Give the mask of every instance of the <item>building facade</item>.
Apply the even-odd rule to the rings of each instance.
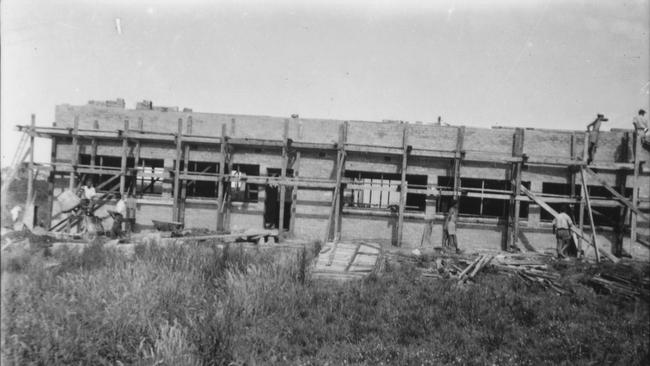
[[[152,227],[152,220],[184,222],[184,226],[228,231],[280,227],[297,237],[311,240],[362,239],[398,246],[441,245],[443,217],[454,199],[459,203],[458,241],[467,250],[496,250],[516,247],[524,251],[544,251],[556,247],[551,228],[552,215],[525,194],[526,188],[556,209],[568,204],[576,222],[588,233],[592,215],[598,240],[605,249],[621,244],[626,251],[647,256],[647,248],[634,239],[647,240],[650,233],[647,218],[650,201],[650,153],[640,147],[632,130],[601,131],[594,161],[585,168],[585,132],[511,128],[482,128],[415,123],[354,121],[202,113],[156,106],[144,100],[133,110],[118,102],[93,102],[83,106],[59,105],[53,127],[34,128],[35,135],[52,139],[52,169],[50,178],[53,197],[90,179],[101,189],[133,194],[137,202],[136,221],[140,228]],[[47,211],[52,213],[51,226],[64,218],[53,199]],[[627,199],[627,204],[610,192],[612,188]]]

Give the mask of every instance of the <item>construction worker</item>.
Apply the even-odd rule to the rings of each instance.
[[[447,216],[444,226],[445,237],[446,243],[443,243],[443,246],[453,247],[455,249],[456,253],[460,253],[457,240],[456,233],[456,225],[458,214],[458,210],[457,201],[453,201]]]
[[[566,250],[570,247],[572,239],[571,230],[573,226],[573,222],[570,217],[567,213],[568,210],[566,206],[564,206],[561,211],[553,221],[553,232],[556,236],[556,245],[557,257],[561,259],[566,257]]]
[[[650,144],[650,136],[648,133],[648,121],[645,117],[645,110],[641,109],[638,111],[638,115],[633,118],[633,123],[637,135],[641,140],[642,145],[647,149]]]
[[[115,206],[115,211],[108,211],[113,219],[113,223],[111,231],[112,235],[116,238],[120,238],[123,236],[122,227],[122,223],[127,213],[126,202],[120,193],[116,193],[115,198],[118,200]]]
[[[601,114],[597,114],[597,118],[591,123],[587,127],[587,132],[589,132],[589,140],[588,157],[587,164],[591,164],[594,158],[596,152],[599,136],[599,131],[602,123],[609,120]]]
[[[86,199],[90,201],[92,201],[97,195],[96,189],[95,189],[93,180],[92,179],[88,179],[85,185],[81,187],[82,191],[82,199]]]
[[[134,229],[136,218],[137,205],[137,201],[133,193],[129,191],[126,201],[126,230],[129,235]]]

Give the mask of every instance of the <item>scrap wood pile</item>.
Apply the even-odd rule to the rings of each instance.
[[[490,272],[518,278],[528,286],[538,286],[559,294],[567,294],[572,292],[561,283],[562,273],[552,265],[553,259],[549,255],[535,254],[481,254],[477,256],[455,255],[440,255],[429,258],[418,253],[410,256],[392,253],[388,257],[399,262],[408,262],[420,265],[420,271],[424,277],[440,279],[456,279],[460,283],[465,283],[474,279],[488,268]],[[620,264],[594,265],[589,269],[584,268],[580,269],[574,266],[566,267],[569,271],[582,276],[581,283],[590,287],[599,293],[630,299],[639,298],[650,302],[650,268],[646,265],[643,270],[635,269],[631,264],[619,263]]]
[[[641,299],[650,300],[650,277],[647,271],[642,275],[629,266],[623,265],[621,266],[600,268],[600,272],[582,282],[594,288],[597,292],[610,295],[619,296],[626,299],[641,298]]]
[[[515,275],[529,285],[538,285],[546,289],[550,289],[560,294],[569,293],[558,282],[561,276],[559,273],[553,270],[549,270],[549,266],[544,261],[548,259],[541,256],[502,255],[498,255],[494,265],[499,272],[509,275]]]
[[[569,292],[561,286],[558,281],[561,275],[547,265],[548,257],[541,255],[523,255],[501,254],[496,255],[490,254],[480,254],[476,257],[451,255],[440,256],[432,260],[430,264],[425,264],[421,272],[424,277],[442,279],[455,278],[460,283],[465,283],[473,279],[488,267],[494,273],[500,273],[509,276],[515,276],[527,284],[540,286],[546,289],[550,289],[561,294]],[[409,261],[413,263],[423,262],[424,259],[416,255],[410,258],[405,256],[392,254],[393,258],[401,262]]]

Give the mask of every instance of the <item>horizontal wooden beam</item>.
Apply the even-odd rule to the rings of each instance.
[[[379,154],[392,155],[397,155],[402,156],[404,150],[400,147],[377,146],[367,145],[362,145],[346,143],[345,146],[345,151],[348,152],[371,153]]]
[[[512,156],[512,153],[497,153],[481,151],[466,150],[463,159],[464,161],[481,162],[490,162],[506,164],[516,162],[523,162],[523,157]]]
[[[273,147],[282,148],[283,144],[282,140],[268,140],[264,139],[244,138],[229,138],[228,143],[232,145],[246,145],[266,147]]]
[[[528,165],[543,165],[563,167],[584,165],[583,161],[559,157],[546,156],[514,157],[507,153],[497,153],[471,150],[460,152],[452,150],[442,150],[413,148],[408,156],[430,158],[453,159],[462,157],[464,161],[501,163],[524,162]],[[18,125],[16,129],[37,137],[46,138],[71,138],[75,136],[83,139],[114,140],[120,141],[124,137],[135,140],[174,143],[176,138],[174,133],[161,133],[150,131],[143,131],[130,129],[126,131],[116,130],[99,130],[79,129],[76,136],[73,128],[51,127],[37,127],[32,130],[28,125]],[[380,146],[353,144],[347,143],[345,147],[347,152],[402,156],[402,147]],[[229,143],[233,145],[282,148],[283,144],[282,140],[243,138],[230,138]],[[221,144],[221,137],[217,136],[188,135],[181,136],[184,143],[215,145]],[[291,147],[299,149],[325,150],[332,151],[336,149],[336,144],[330,143],[318,143],[294,141]],[[633,170],[633,163],[615,163],[597,162],[589,167],[601,170],[617,170],[624,169]]]
[[[181,173],[180,175],[180,179],[183,180],[204,181],[211,181],[216,182],[220,180],[220,175],[216,174],[210,174],[212,175],[205,174]]]
[[[299,149],[308,149],[323,150],[327,150],[332,151],[337,149],[336,144],[330,143],[319,143],[305,142],[293,141],[291,145],[293,147]]]

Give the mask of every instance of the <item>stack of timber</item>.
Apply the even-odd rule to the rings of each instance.
[[[567,292],[556,282],[560,279],[560,274],[550,268],[546,263],[549,258],[542,255],[481,254],[469,260],[464,256],[455,256],[439,257],[435,259],[435,265],[430,265],[421,273],[425,277],[444,279],[453,278],[457,278],[459,284],[465,283],[469,280],[474,280],[479,273],[488,267],[497,272],[509,276],[515,276],[521,279],[528,285],[538,285],[556,292],[562,294]],[[400,258],[399,261],[404,261],[404,258]]]
[[[647,273],[642,277],[629,268],[621,267],[614,268],[605,268],[584,282],[588,285],[593,287],[597,292],[608,295],[619,296],[625,299],[641,298],[647,301],[650,300],[650,278]]]
[[[320,279],[346,280],[363,278],[375,270],[381,254],[381,245],[367,242],[328,242],[322,248],[312,268],[312,277]]]
[[[483,254],[478,257],[458,275],[459,283],[463,283],[469,279],[473,279],[476,274],[478,273],[486,266],[491,262],[494,256],[487,254]]]
[[[564,294],[568,292],[558,282],[561,276],[555,270],[550,270],[548,265],[544,261],[549,259],[542,256],[503,255],[498,255],[493,266],[500,272],[512,276],[516,276],[528,285],[537,285],[546,289],[550,289],[559,294]]]

